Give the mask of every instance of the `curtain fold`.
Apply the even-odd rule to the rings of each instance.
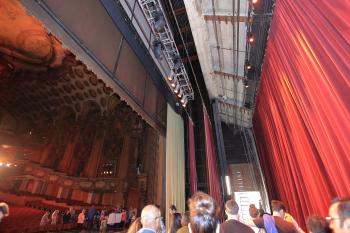
[[[213,135],[213,130],[208,113],[205,107],[203,106],[204,123],[205,131],[205,139],[206,159],[207,175],[208,191],[209,195],[211,195],[214,199],[219,207],[222,205],[221,190],[219,174],[218,166],[217,157],[214,138]]]
[[[260,156],[271,197],[280,199],[286,203],[288,209],[304,227],[307,215],[314,214],[326,215],[331,199],[336,196],[350,196],[350,154],[350,93],[350,4],[344,0],[322,1],[278,0],[276,3],[268,40],[256,110],[253,119],[253,124]]]
[[[194,194],[197,190],[197,174],[196,167],[195,148],[194,128],[193,122],[189,117],[187,126],[188,130],[188,147],[189,167],[189,172],[190,180],[189,178],[190,184],[190,195]]]
[[[184,123],[182,117],[173,110],[169,104],[167,110],[167,121],[166,144],[166,223],[167,229],[169,229],[170,223],[170,217],[168,209],[173,203],[177,208],[178,212],[183,213],[185,210],[185,157],[184,130]]]

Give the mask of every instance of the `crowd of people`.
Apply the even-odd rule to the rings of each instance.
[[[69,208],[66,212],[61,214],[58,209],[51,213],[47,210],[41,219],[40,225],[43,226],[50,224],[73,223],[77,223],[77,228],[82,229],[91,230],[104,232],[108,229],[123,229],[128,226],[131,222],[135,220],[137,212],[137,209],[130,208],[130,209],[123,208],[119,208],[108,210],[97,210],[94,205],[87,210],[83,208],[78,214],[73,208]]]
[[[130,209],[119,208],[110,210],[98,210],[93,206],[87,210],[83,209],[78,215],[72,207],[62,214],[57,209],[51,214],[47,211],[42,217],[40,225],[76,222],[79,229],[83,229],[104,232],[110,229],[115,230],[120,230],[127,229],[127,233],[235,233],[304,233],[290,213],[287,212],[285,206],[281,201],[273,200],[271,203],[272,214],[267,213],[253,204],[249,205],[249,211],[250,219],[241,220],[239,212],[239,206],[233,198],[225,203],[225,212],[226,220],[222,221],[219,209],[212,197],[202,192],[197,192],[189,199],[188,204],[189,211],[182,214],[177,212],[175,205],[170,206],[171,223],[170,228],[166,231],[159,206],[155,205],[147,205],[142,209],[141,216],[137,218],[137,209],[130,208]],[[328,218],[315,215],[308,217],[306,222],[308,232],[313,233],[350,233],[350,199],[336,199],[330,205]],[[0,220],[9,214],[9,207],[4,203],[0,203]]]
[[[157,206],[153,205],[148,205],[141,211],[141,217],[135,220],[129,228],[128,233],[232,233],[304,233],[292,215],[286,211],[285,205],[280,201],[274,200],[271,202],[272,214],[266,213],[262,209],[258,209],[253,203],[249,207],[250,220],[244,220],[240,218],[239,210],[239,206],[233,198],[225,203],[225,210],[226,220],[222,222],[218,207],[212,197],[202,192],[197,192],[189,199],[188,203],[189,211],[182,214],[176,212],[175,206],[170,206],[171,220],[171,225],[168,232],[166,232],[162,220],[161,212]],[[331,204],[329,211],[329,216],[324,218],[316,215],[310,216],[307,220],[307,228],[309,233],[326,233],[330,232],[337,233],[350,233],[350,200],[345,199],[341,200],[338,199]]]

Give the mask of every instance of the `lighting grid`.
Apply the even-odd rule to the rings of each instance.
[[[173,76],[172,80],[167,79],[173,90],[177,85],[181,86],[179,91],[183,94],[183,98],[181,98],[181,104],[185,107],[188,100],[194,100],[194,95],[193,90],[191,85],[185,68],[178,50],[172,33],[160,2],[157,0],[138,0],[139,4],[140,5],[147,20],[151,27],[152,31],[156,38],[155,41],[160,41],[162,45],[162,54],[166,56],[164,56],[171,69],[171,71],[169,75]],[[158,19],[166,21],[163,28],[158,31],[154,29]],[[170,84],[175,84],[175,86]],[[185,99],[185,101],[182,100]]]

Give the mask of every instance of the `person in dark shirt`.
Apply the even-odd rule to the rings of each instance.
[[[225,207],[225,212],[227,216],[228,217],[226,221],[220,225],[220,233],[254,233],[254,232],[251,227],[247,226],[247,225],[240,222],[239,220],[239,216],[238,211],[239,213],[239,207],[235,200],[230,200],[226,202]]]
[[[63,216],[63,222],[64,224],[69,223],[69,222],[71,218],[71,214],[69,208]]]

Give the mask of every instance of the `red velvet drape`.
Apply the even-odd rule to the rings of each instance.
[[[192,120],[189,117],[187,126],[188,128],[187,133],[188,131],[188,147],[189,167],[189,174],[190,180],[189,178],[190,184],[190,195],[194,194],[197,190],[197,178],[196,167],[195,148],[194,128]]]
[[[331,199],[336,196],[350,196],[350,64],[350,6],[349,1],[340,0],[324,1],[278,0],[275,7],[262,74],[262,80],[253,121],[257,144],[270,193],[285,202],[290,211],[302,225],[309,214],[315,213],[326,215]]]
[[[204,122],[205,134],[205,139],[206,159],[208,190],[209,195],[211,195],[217,203],[218,207],[222,205],[221,191],[218,167],[217,158],[214,139],[213,136],[213,130],[208,113],[205,107],[203,107]]]

